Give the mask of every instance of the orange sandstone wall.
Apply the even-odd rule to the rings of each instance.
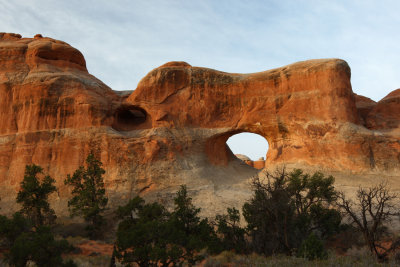
[[[252,132],[264,136],[270,144],[265,164],[269,168],[284,165],[309,169],[319,169],[340,174],[369,174],[380,173],[388,177],[399,178],[400,148],[400,95],[398,89],[377,103],[352,92],[349,67],[345,61],[338,59],[323,59],[300,62],[276,69],[250,74],[234,74],[192,66],[184,62],[170,62],[151,71],[142,79],[135,91],[126,97],[116,93],[101,81],[88,73],[83,55],[67,43],[38,35],[33,38],[24,38],[16,34],[0,33],[0,194],[2,205],[7,205],[10,211],[17,209],[15,198],[26,164],[39,164],[57,180],[58,194],[53,196],[52,202],[59,214],[66,214],[66,202],[70,190],[63,185],[63,179],[81,165],[89,152],[94,152],[102,161],[106,170],[106,183],[111,208],[123,203],[134,194],[142,194],[150,199],[167,198],[184,182],[193,192],[195,202],[222,207],[228,203],[239,203],[249,195],[247,179],[255,173],[253,169],[238,163],[226,144],[227,139],[235,133]],[[253,167],[263,168],[265,163],[255,161]]]

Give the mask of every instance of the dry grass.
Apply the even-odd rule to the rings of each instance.
[[[369,255],[367,251],[363,249],[358,250],[354,249],[351,253],[351,255],[345,256],[338,256],[332,253],[326,260],[321,260],[309,261],[306,259],[281,255],[266,257],[254,254],[250,255],[239,255],[226,251],[216,256],[209,257],[198,266],[207,267],[229,267],[260,266],[283,267],[289,266],[309,267],[318,266],[335,267],[339,266],[344,267],[381,267],[385,266],[389,267],[400,266],[392,259],[387,263],[377,263],[373,257]]]

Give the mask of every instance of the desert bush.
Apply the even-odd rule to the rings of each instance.
[[[27,262],[32,262],[39,266],[75,266],[72,261],[63,262],[60,254],[70,251],[72,248],[65,239],[55,239],[50,227],[46,226],[34,226],[29,219],[25,218],[21,213],[15,213],[11,219],[4,216],[0,216],[0,237],[2,238],[4,247],[8,252],[5,253],[6,261],[12,266],[26,266]]]
[[[2,241],[2,245],[7,248],[10,248],[14,243],[20,234],[29,231],[31,228],[31,224],[29,220],[24,217],[21,213],[18,212],[13,214],[12,218],[7,218],[6,216],[0,215],[0,236]]]
[[[339,254],[343,254],[351,248],[356,247],[360,247],[364,246],[364,243],[363,238],[361,234],[358,230],[357,228],[350,224],[347,224],[343,223],[340,228],[339,232],[331,236],[327,239],[325,244],[328,249],[332,249],[334,250]]]
[[[173,264],[178,261],[183,252],[180,247],[171,244],[170,235],[170,226],[168,223],[169,215],[163,206],[157,203],[144,204],[144,200],[139,197],[135,197],[126,205],[118,209],[118,217],[123,220],[118,224],[117,239],[117,257],[125,264],[135,263],[141,266],[146,266],[157,265],[168,266],[168,264]]]
[[[38,266],[48,267],[59,266],[76,266],[71,260],[64,263],[61,254],[73,250],[66,240],[55,240],[53,235],[51,232],[49,227],[41,226],[34,231],[23,232],[17,237],[10,249],[10,251],[7,257],[10,264],[17,266],[26,266],[29,260],[33,262]]]
[[[317,236],[312,233],[311,233],[307,239],[303,240],[302,244],[300,246],[297,252],[297,257],[305,258],[309,260],[322,259],[326,259],[328,255],[323,243],[322,242]]]
[[[319,239],[324,240],[335,233],[340,229],[341,219],[341,214],[330,206],[337,196],[333,186],[334,180],[333,176],[326,177],[321,173],[317,172],[312,175],[305,174],[300,170],[295,170],[289,173],[282,169],[272,173],[266,172],[266,181],[261,181],[258,176],[254,178],[252,182],[253,190],[253,197],[243,207],[243,214],[248,224],[247,227],[251,240],[251,247],[257,253],[268,255],[283,253],[288,254],[293,253],[311,233],[319,237]]]
[[[346,256],[356,261],[360,261],[366,258],[369,258],[373,263],[375,260],[373,254],[372,254],[367,246],[353,246],[346,251]]]
[[[77,266],[71,261],[63,261],[61,254],[69,251],[73,248],[65,239],[56,239],[53,234],[50,227],[54,222],[56,216],[48,201],[48,196],[57,190],[53,184],[56,181],[49,176],[45,176],[40,182],[38,175],[43,173],[43,169],[39,166],[35,165],[27,165],[25,171],[24,179],[21,183],[21,188],[17,196],[17,202],[22,205],[21,211],[16,213],[10,219],[5,216],[0,216],[0,237],[3,245],[6,250],[5,257],[10,266],[24,266],[33,263],[39,266]]]
[[[161,204],[155,203],[146,204],[142,198],[136,197],[130,200],[126,205],[119,208],[117,212],[118,216],[121,221],[118,226],[116,248],[116,254],[123,264],[128,264],[135,263],[141,266],[165,266],[186,264],[193,265],[203,258],[201,251],[210,247],[214,247],[218,244],[215,232],[206,219],[201,219],[199,216],[200,209],[195,207],[187,193],[187,188],[184,186],[178,191],[174,200],[175,206],[173,212],[168,212]]]
[[[217,233],[220,239],[220,246],[225,250],[232,250],[238,253],[248,253],[248,245],[246,239],[246,230],[240,226],[240,214],[238,209],[234,208],[227,208],[227,214],[221,215],[217,215],[215,220],[216,222]]]

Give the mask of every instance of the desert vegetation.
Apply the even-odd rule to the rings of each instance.
[[[26,266],[30,263],[34,263],[38,266],[77,266],[70,260],[65,262],[62,258],[62,254],[72,250],[72,246],[64,239],[55,239],[52,230],[52,226],[55,222],[56,216],[53,209],[49,205],[48,198],[50,194],[56,191],[54,184],[55,180],[46,174],[41,180],[38,176],[43,174],[43,170],[40,166],[34,165],[26,165],[24,178],[21,184],[21,188],[18,193],[16,201],[22,205],[21,210],[17,212],[10,218],[4,216],[0,216],[0,235],[3,247],[6,251],[4,255],[6,261],[11,266]]]
[[[327,257],[323,245],[323,241],[327,240],[330,236],[338,232],[341,224],[341,217],[340,212],[331,207],[336,195],[333,185],[334,180],[332,176],[326,177],[321,173],[316,173],[311,176],[298,170],[288,173],[283,169],[272,174],[267,173],[265,182],[255,177],[252,183],[254,195],[243,207],[243,213],[247,223],[247,232],[250,238],[251,251],[266,255],[270,255],[283,253],[289,255],[294,253],[300,257],[305,257],[309,259],[322,258]]]
[[[351,199],[334,188],[334,178],[320,173],[308,174],[299,169],[288,172],[284,168],[271,173],[266,171],[264,179],[257,176],[251,180],[252,196],[243,206],[241,210],[236,207],[227,208],[226,213],[218,215],[214,218],[204,218],[200,216],[201,209],[194,205],[187,187],[183,184],[176,193],[170,209],[158,202],[148,203],[138,195],[117,209],[111,223],[117,224],[114,238],[104,240],[106,220],[103,214],[108,202],[103,180],[104,170],[100,161],[91,153],[87,158],[85,167],[81,166],[73,174],[66,177],[65,184],[71,187],[71,198],[68,204],[72,216],[79,216],[86,222],[85,237],[66,237],[60,234],[64,226],[56,223],[57,217],[48,200],[49,196],[57,191],[54,179],[43,173],[43,169],[36,165],[27,165],[16,200],[22,208],[10,217],[0,216],[0,232],[3,262],[11,266],[86,266],[94,265],[105,266],[191,266],[199,264],[203,266],[344,266],[374,266],[398,264],[400,258],[397,250],[400,245],[400,238],[391,231],[390,225],[399,215],[398,196],[390,192],[385,182],[370,188],[359,188],[355,198]],[[103,257],[98,261],[84,261],[79,255],[79,246],[85,238],[103,242],[105,247],[113,252]]]
[[[70,209],[71,216],[82,216],[85,221],[89,223],[86,229],[91,238],[96,238],[101,234],[100,229],[104,222],[103,213],[109,199],[105,195],[105,191],[103,177],[105,171],[102,167],[102,163],[91,154],[86,158],[87,167],[80,166],[74,173],[72,176],[68,175],[64,182],[67,185],[72,186],[72,197],[68,202],[68,206]]]

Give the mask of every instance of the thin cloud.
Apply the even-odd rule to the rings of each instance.
[[[184,60],[193,65],[213,68],[229,72],[254,72],[282,66],[300,60],[335,57],[345,59],[352,69],[352,82],[354,91],[376,100],[381,99],[391,91],[400,87],[400,78],[397,67],[400,57],[397,46],[399,40],[396,34],[400,25],[400,18],[397,13],[400,7],[396,1],[274,1],[187,1],[179,0],[163,1],[159,0],[139,1],[92,1],[0,0],[0,5],[3,9],[0,24],[1,31],[21,33],[23,36],[30,37],[37,33],[65,41],[77,48],[85,55],[89,71],[114,89],[119,90],[134,89],[141,78],[150,70],[168,61],[175,60]]]

